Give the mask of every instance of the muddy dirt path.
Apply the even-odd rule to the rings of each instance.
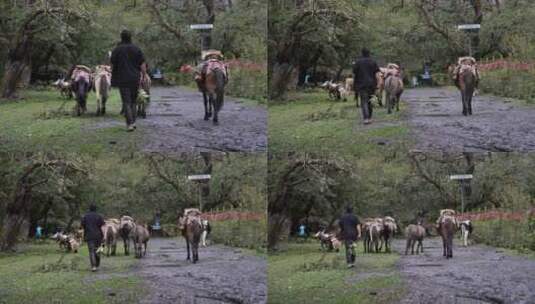
[[[149,294],[139,303],[178,304],[217,304],[232,303],[255,304],[267,303],[267,262],[260,257],[245,255],[238,249],[215,245],[199,249],[199,261],[196,265],[186,260],[186,245],[182,238],[162,239],[150,239],[147,256],[141,260],[136,273],[142,277],[148,286]]]
[[[408,104],[409,108],[408,120],[411,127],[411,133],[417,143],[415,148],[426,151],[468,151],[472,152],[493,151],[515,151],[522,152],[535,150],[535,124],[535,107],[526,107],[508,102],[506,98],[487,96],[476,96],[473,100],[473,115],[469,117],[462,116],[462,106],[458,90],[451,88],[426,88],[422,89],[409,89],[404,92],[402,100]]]
[[[264,107],[247,105],[226,96],[225,103],[219,114],[219,126],[214,126],[211,121],[204,121],[204,109],[201,94],[197,91],[176,87],[152,87],[151,92],[151,103],[148,109],[148,118],[138,120],[139,129],[143,129],[145,139],[141,149],[147,152],[171,153],[197,151],[230,151],[253,152],[264,152],[267,148],[267,112]]]
[[[402,303],[421,304],[427,303],[440,304],[501,304],[535,304],[535,260],[507,255],[497,249],[481,245],[474,245],[466,248],[455,244],[452,259],[446,260],[442,255],[442,242],[440,238],[431,238],[424,240],[424,253],[419,255],[412,255],[404,256],[405,240],[395,240],[392,247],[403,256],[398,264],[405,281],[408,285],[409,293]]]

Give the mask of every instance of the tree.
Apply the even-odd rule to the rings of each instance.
[[[330,224],[340,215],[343,208],[348,202],[353,203],[351,192],[347,186],[354,181],[353,166],[349,163],[340,158],[332,158],[310,154],[297,154],[270,158],[268,186],[269,199],[268,212],[268,249],[275,250],[280,237],[288,227],[292,232],[300,220],[312,215],[329,218]]]
[[[16,243],[20,233],[21,228],[25,222],[29,222],[31,215],[30,211],[35,208],[35,193],[41,189],[49,195],[58,197],[64,200],[72,200],[74,197],[70,191],[79,181],[75,180],[82,175],[86,175],[87,171],[78,159],[68,160],[46,155],[38,155],[25,165],[17,177],[16,184],[12,194],[10,200],[6,206],[6,212],[2,227],[0,231],[0,251],[4,251],[11,250]]]
[[[271,0],[269,8],[270,12],[268,21],[269,35],[268,43],[269,55],[268,77],[271,99],[282,99],[289,87],[295,70],[305,71],[309,68],[314,66],[321,60],[327,61],[337,57],[337,50],[343,53],[348,50],[348,46],[341,43],[342,37],[358,36],[359,29],[358,14],[359,5],[352,1],[326,1],[322,0],[308,1],[285,1]],[[341,57],[342,61],[347,60],[347,55]],[[348,27],[353,30],[347,31]],[[354,51],[349,49],[350,54]]]
[[[88,21],[90,19],[83,7],[79,6],[75,3],[68,6],[55,1],[51,3],[43,1],[38,2],[25,5],[21,5],[15,2],[11,5],[5,3],[2,8],[3,13],[12,16],[11,30],[3,33],[0,37],[2,41],[9,45],[7,63],[5,66],[1,89],[1,96],[4,98],[12,98],[17,96],[15,94],[18,86],[21,82],[24,74],[29,74],[32,68],[31,55],[36,40],[41,36],[49,34],[49,28],[63,28],[68,27],[73,23],[80,19]]]

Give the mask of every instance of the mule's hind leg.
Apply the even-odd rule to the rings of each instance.
[[[196,263],[198,260],[198,241],[196,244],[195,240],[192,245],[193,261],[193,263]]]
[[[471,94],[466,98],[468,99],[467,102],[467,109],[468,115],[472,115],[472,102],[473,92],[471,92]]]
[[[400,98],[402,93],[400,92],[396,97],[396,111],[399,112],[399,110]]]
[[[210,106],[209,97],[208,97],[206,92],[203,92],[203,98],[205,113],[204,120],[209,120],[209,119],[211,116],[211,111]]]
[[[97,109],[96,114],[98,117],[101,113],[101,102],[100,97],[97,97]]]
[[[467,106],[467,99],[466,92],[464,91],[461,93],[462,97],[462,105],[463,109],[462,112],[464,116],[466,116],[468,115]]]
[[[453,235],[451,235],[448,240],[448,256],[447,256],[448,258],[452,258],[453,244]]]
[[[190,244],[188,239],[186,237],[187,252],[187,259],[189,262],[190,258]]]
[[[218,124],[218,114],[222,107],[223,107],[224,99],[224,92],[218,92],[216,98],[214,106],[214,117],[213,122],[214,124]]]
[[[377,95],[378,103],[379,107],[383,107],[382,98],[383,100],[383,92],[384,91],[380,90]]]
[[[107,97],[105,96],[103,97],[102,98],[101,103],[100,114],[104,115],[106,112],[106,107]]]
[[[387,110],[387,114],[391,114],[393,107],[393,102],[391,94],[388,91],[386,94],[386,102]]]

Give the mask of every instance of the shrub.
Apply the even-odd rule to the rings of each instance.
[[[266,242],[267,222],[265,218],[260,220],[237,220],[215,221],[211,222],[212,229],[211,238],[214,242],[229,246],[253,249],[261,249],[266,247]]]
[[[533,84],[535,81],[535,71],[529,70],[497,69],[499,70],[491,70],[482,72],[479,87],[482,92],[504,97],[518,98],[524,100],[528,103],[535,103],[535,88]]]
[[[474,221],[474,232],[473,236],[476,241],[484,243],[493,246],[508,248],[520,251],[524,251],[528,250],[535,251],[535,218],[531,218],[518,221],[507,219],[496,219],[485,221]]]
[[[230,80],[226,90],[230,96],[253,99],[259,101],[263,101],[267,99],[267,69],[263,66],[241,63],[237,64],[230,64]]]

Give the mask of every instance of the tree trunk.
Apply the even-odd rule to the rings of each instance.
[[[340,82],[342,77],[341,76],[344,69],[344,68],[342,65],[337,71],[335,77],[335,82]]]
[[[293,73],[294,67],[287,63],[281,63],[283,64],[276,63],[272,70],[272,72],[269,78],[270,82],[269,85],[270,89],[269,93],[271,99],[282,99],[287,91]]]
[[[1,93],[3,98],[14,98],[18,86],[21,81],[24,72],[30,69],[31,37],[28,35],[24,35],[9,52],[8,59],[3,79],[2,80],[2,89]]]
[[[21,231],[23,225],[28,216],[27,213],[28,208],[31,201],[31,188],[27,187],[25,178],[19,182],[14,200],[7,206],[7,217],[0,233],[0,251],[7,251],[12,249],[16,243]]]
[[[270,214],[268,218],[268,250],[273,251],[277,249],[277,245],[280,239],[280,238],[283,233],[286,226],[287,220],[283,215],[275,214]]]

